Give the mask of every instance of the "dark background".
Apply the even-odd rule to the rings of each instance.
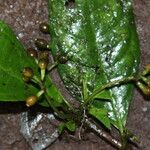
[[[47,2],[46,0],[0,0],[0,19],[5,20],[12,28],[16,34],[20,39],[26,47],[34,46],[32,38],[33,39],[38,37],[42,37],[46,39],[49,38],[39,32],[38,27],[39,23],[48,19]],[[10,104],[0,103],[0,150],[30,150],[30,148],[19,131],[20,129],[20,113],[25,110],[20,104]],[[142,150],[150,150],[150,103],[149,98],[144,98],[140,92],[136,88],[135,90],[134,98],[130,108],[130,111],[127,125],[129,129],[139,137],[141,142],[139,144]],[[142,70],[146,63],[150,63],[150,4],[150,0],[133,0],[135,19],[139,36],[141,47],[141,62],[140,69]],[[89,140],[84,141],[80,142],[76,142],[66,137],[65,139],[59,140],[54,144],[46,150],[77,150],[75,149],[84,150],[112,150],[114,149],[102,140],[94,135],[89,133]]]

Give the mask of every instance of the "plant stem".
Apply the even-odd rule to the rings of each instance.
[[[135,81],[136,80],[134,76],[130,76],[128,77],[127,77],[117,80],[110,82],[97,89],[94,91],[93,92],[85,101],[84,105],[86,106],[90,104],[90,102],[91,104],[95,96],[104,90],[115,86],[118,85],[120,85],[122,83],[126,83],[131,81]]]
[[[36,84],[38,84],[38,85],[42,91],[44,88],[44,86],[42,80],[40,79],[36,76],[34,76],[33,79],[30,80]]]
[[[87,119],[86,118],[85,123],[87,126],[88,127],[98,134],[99,136],[103,138],[110,143],[115,147],[118,149],[121,149],[122,148],[122,144],[118,141],[115,139],[110,135],[104,131],[100,129],[93,123]]]
[[[48,103],[53,110],[53,111],[57,113],[58,117],[62,118],[60,119],[65,119],[65,117],[66,119],[65,114],[61,113],[51,102],[51,100],[47,93],[48,92],[45,92],[45,96]]]
[[[45,77],[45,74],[46,70],[45,69],[41,69],[41,81],[43,81]]]
[[[49,68],[47,69],[49,73],[50,72],[58,65],[58,62],[55,62],[55,63],[47,67]]]
[[[43,93],[44,95],[44,92],[46,91],[42,90],[40,91],[35,95],[38,97],[40,97]]]
[[[123,136],[121,137],[122,145],[121,150],[127,150],[128,145],[128,141],[125,136]]]
[[[42,90],[44,94],[49,105],[53,110],[53,111],[57,113],[57,114],[61,119],[65,119],[66,118],[64,113],[62,113],[52,104],[51,99],[48,95],[47,91],[44,86],[43,82],[36,77],[34,77],[34,80],[37,81],[37,82],[39,85],[41,89],[41,92]],[[73,108],[65,101],[68,105],[66,105],[71,109]],[[69,107],[69,106],[70,106],[71,107]]]

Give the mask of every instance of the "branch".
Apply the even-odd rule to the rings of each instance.
[[[122,145],[120,142],[115,139],[110,135],[101,129],[100,129],[93,123],[87,119],[86,118],[85,123],[87,126],[88,127],[98,134],[99,136],[103,138],[108,142],[118,149],[121,149]]]

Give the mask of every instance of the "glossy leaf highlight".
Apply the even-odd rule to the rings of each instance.
[[[52,43],[51,48],[54,56],[59,52],[67,54],[70,58],[66,65],[59,65],[58,69],[61,76],[63,80],[65,85],[73,96],[80,101],[82,98],[82,78],[86,77],[88,92],[90,94],[96,89],[111,81],[113,81],[136,73],[138,67],[140,54],[139,47],[139,43],[133,16],[131,0],[113,0],[109,1],[103,0],[93,0],[95,1],[87,0],[86,1],[80,0],[76,0],[74,6],[69,8],[65,6],[66,0],[49,0],[49,17],[51,32],[52,39]],[[103,103],[103,107],[108,109],[109,113],[109,118],[111,119],[111,123],[118,128],[122,132],[123,128],[125,125],[128,112],[129,105],[132,98],[133,89],[133,85],[127,84],[128,85],[117,86],[112,89],[104,91],[98,95],[99,100],[105,98],[105,96],[110,99],[111,97],[111,103]],[[101,103],[101,100],[98,102]]]

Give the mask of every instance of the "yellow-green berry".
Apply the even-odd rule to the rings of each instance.
[[[48,64],[48,60],[46,59],[40,59],[38,63],[39,68],[42,69],[42,70],[47,68]]]
[[[26,99],[26,106],[29,107],[30,107],[36,104],[38,100],[38,97],[34,95],[31,96]]]
[[[25,67],[22,72],[22,75],[26,78],[32,78],[34,76],[34,72],[33,72],[32,68],[28,67]]]

